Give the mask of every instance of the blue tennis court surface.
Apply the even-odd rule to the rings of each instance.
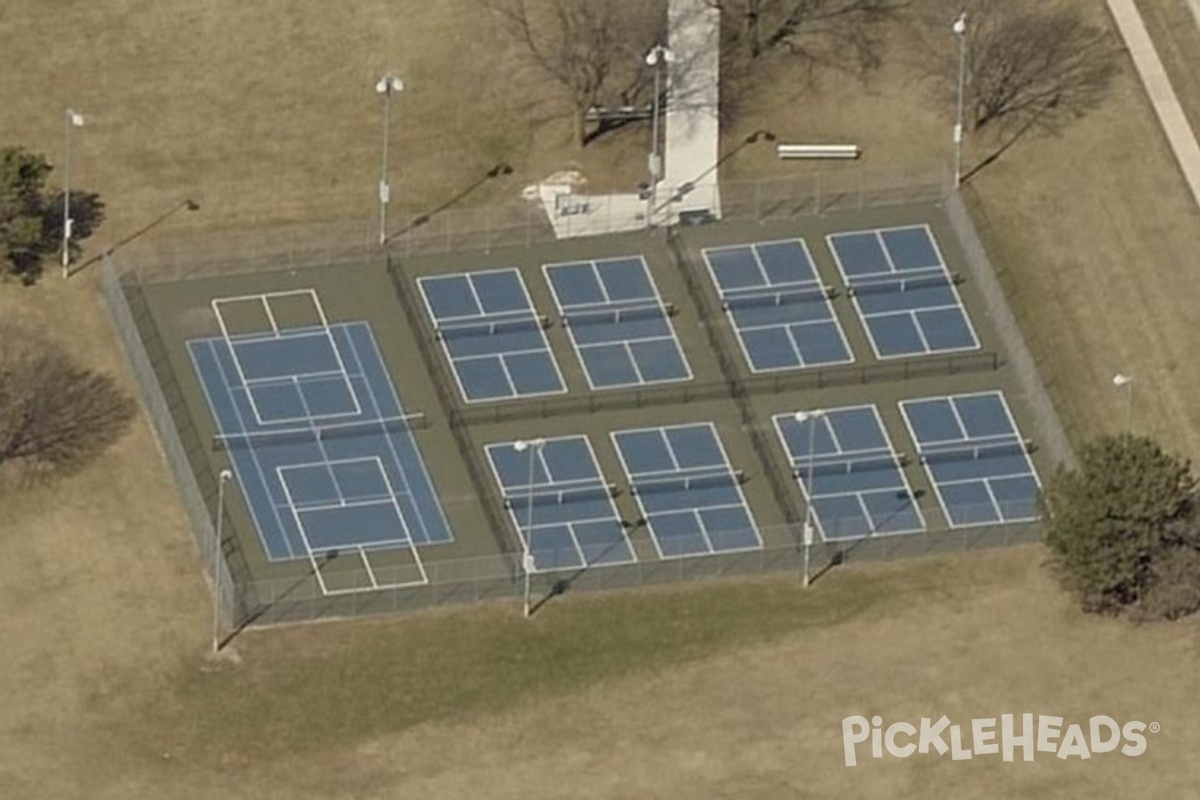
[[[831,234],[827,240],[878,358],[882,359],[979,349],[980,345],[950,273],[943,261],[931,230],[926,224],[907,227]]]
[[[636,558],[612,498],[612,488],[604,481],[590,444],[585,436],[569,436],[534,441],[530,444],[511,442],[488,444],[485,449],[511,518],[533,558],[533,571],[540,572],[631,563]]]
[[[762,547],[762,541],[740,486],[742,476],[731,467],[714,426],[710,423],[618,431],[610,433],[629,484],[661,558],[665,559],[758,549]]]
[[[794,413],[776,415],[773,420],[780,440],[807,501],[812,503],[816,526],[825,540],[851,539],[872,535],[908,533],[925,530],[925,522],[903,472],[900,456],[894,451],[875,405],[823,409],[820,416],[798,421]]]
[[[669,306],[663,302],[642,256],[545,265],[543,269],[560,314],[592,389],[606,389],[691,380],[692,375],[671,323]]]
[[[803,240],[786,240],[739,246],[705,248],[703,254],[723,307],[728,314],[751,371],[756,373],[853,362],[853,355],[831,305],[827,288],[822,285]]]
[[[320,329],[281,330],[270,334],[192,340],[187,345],[214,418],[219,440],[228,451],[268,559],[287,560],[346,550],[366,551],[447,542],[453,539],[409,423],[389,377],[368,324],[356,321]],[[273,352],[270,392],[241,378],[266,371],[242,360],[247,353],[254,358]],[[326,372],[331,363],[330,345],[346,371],[335,379]],[[353,395],[354,414],[345,396],[326,387],[345,385]],[[262,423],[255,418],[255,406],[271,421]],[[339,421],[322,425],[320,420],[336,415]]]
[[[499,269],[419,278],[418,283],[430,318],[450,362],[464,399],[469,402],[529,397],[564,393],[566,388],[543,329],[545,320],[536,313],[523,280],[516,269]]]
[[[1040,483],[1029,455],[1027,444],[1021,437],[1002,393],[996,391],[903,401],[900,406],[914,441],[950,525],[957,527],[1032,520],[1038,517],[1037,501]]]

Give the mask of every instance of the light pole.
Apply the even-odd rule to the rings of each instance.
[[[961,186],[962,164],[963,130],[964,100],[966,65],[966,13],[964,9],[953,22],[953,30],[959,40],[959,62],[957,88],[957,112],[953,135],[955,150],[955,188]]]
[[[656,207],[657,187],[662,175],[661,157],[659,153],[659,128],[661,81],[661,69],[674,61],[675,57],[672,51],[661,45],[655,45],[645,57],[645,63],[654,70],[654,92],[652,102],[652,139],[651,152],[648,159],[648,165],[650,180],[650,189],[646,214],[646,227],[651,228],[653,214]]]
[[[809,424],[808,437],[808,451],[807,502],[803,530],[803,586],[807,587],[811,584],[810,567],[810,552],[814,537],[814,489],[815,477],[814,473],[815,457],[815,431],[818,423],[826,413],[822,410],[798,411],[793,417],[799,424]]]
[[[523,598],[523,613],[526,618],[531,617],[531,575],[535,568],[534,558],[530,550],[529,539],[532,535],[533,519],[533,511],[535,458],[545,444],[545,439],[537,438],[530,440],[519,440],[513,443],[513,448],[519,453],[529,451],[528,464],[529,462],[527,489],[527,517],[526,530],[523,536],[518,530],[522,545]]]
[[[1112,381],[1113,385],[1119,389],[1124,387],[1126,395],[1126,433],[1132,433],[1132,388],[1134,380],[1132,376],[1125,374],[1119,373],[1113,376]]]
[[[234,476],[230,470],[224,469],[219,474],[216,531],[216,539],[214,543],[214,550],[212,575],[214,594],[212,634],[212,655],[216,656],[219,652],[221,643],[220,636],[220,623],[221,585],[220,574],[224,509],[224,502],[225,484]]]
[[[381,246],[386,243],[387,207],[390,197],[390,186],[388,180],[388,148],[390,135],[391,101],[392,93],[403,91],[404,87],[403,81],[399,78],[390,74],[386,74],[376,82],[376,91],[384,97],[382,160],[381,178],[379,185],[380,216],[379,225],[379,241]]]
[[[61,258],[63,279],[69,276],[70,254],[69,248],[72,230],[72,220],[70,214],[70,174],[71,132],[73,127],[83,127],[84,119],[82,115],[68,107],[65,112],[65,146],[64,169],[63,222],[62,254]]]

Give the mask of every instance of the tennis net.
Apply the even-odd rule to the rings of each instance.
[[[807,459],[795,462],[793,466],[793,476],[799,478],[826,475],[845,475],[894,468],[904,460],[902,454],[882,453],[860,455],[844,454],[833,456],[817,457],[810,463]]]
[[[589,324],[616,324],[638,320],[657,319],[663,319],[674,314],[674,307],[671,303],[663,304],[655,303],[650,305],[642,305],[613,308],[591,309],[571,311],[564,314],[562,318],[563,325],[578,326]]]
[[[851,295],[861,295],[911,291],[923,289],[950,286],[958,282],[958,276],[944,271],[932,274],[909,277],[855,281],[849,287]]]
[[[1021,455],[1027,455],[1032,445],[1031,441],[1014,439],[1011,440],[974,445],[960,445],[939,447],[921,452],[922,461],[929,464],[978,460],[988,458]]]
[[[722,296],[722,300],[726,310],[745,308],[767,307],[826,300],[833,296],[832,287],[817,285],[777,291],[763,291],[728,293]]]
[[[427,428],[429,423],[425,413],[415,413],[399,417],[306,427],[219,434],[213,437],[213,449],[217,451],[249,448],[294,443],[318,443],[332,440],[365,436],[399,433]]]
[[[725,471],[721,472],[696,475],[674,476],[631,481],[630,490],[632,494],[648,494],[658,492],[680,492],[740,485],[744,480],[744,474],[740,471]]]
[[[464,322],[446,323],[435,326],[435,334],[443,340],[481,336],[490,336],[507,333],[534,331],[549,327],[550,321],[548,317],[535,315],[491,320],[475,320]]]
[[[616,487],[611,484],[590,484],[592,485],[574,486],[558,489],[543,487],[535,488],[532,492],[520,490],[508,493],[504,499],[505,507],[511,510],[529,509],[531,502],[533,506],[560,505],[576,502],[585,502],[611,498],[616,492]]]

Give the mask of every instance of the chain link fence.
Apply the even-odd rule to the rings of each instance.
[[[258,578],[241,586],[257,600],[252,613],[242,621],[257,625],[285,624],[310,620],[389,613],[485,602],[521,603],[523,580],[514,557],[499,556],[470,559],[425,562],[429,585],[323,596],[312,577]],[[799,581],[804,565],[799,526],[761,530],[764,540],[793,542],[741,552],[675,559],[646,558],[630,564],[534,574],[530,582],[535,604],[566,594],[627,589],[728,578],[794,575]],[[946,529],[816,544],[810,550],[810,574],[817,583],[829,571],[845,564],[895,561],[925,556],[945,555],[1038,542],[1040,527],[1031,522],[983,527]],[[402,576],[380,568],[375,575],[382,584]]]
[[[222,274],[236,274],[365,261],[380,254],[378,222],[374,219],[256,229],[155,236],[119,247],[121,271],[139,270],[144,281],[168,281]],[[527,247],[579,235],[599,235],[645,228],[644,217],[633,216],[630,196],[587,197],[586,212],[560,216],[547,210],[541,201],[472,208],[453,208],[401,218],[382,249],[395,256],[427,255],[508,247]],[[861,168],[809,173],[781,178],[721,183],[719,193],[722,220],[732,222],[774,222],[844,211],[871,209],[918,202],[937,202],[945,196],[950,176],[942,164],[928,164],[909,167]],[[697,194],[707,190],[700,187],[687,195],[694,206]],[[631,202],[636,213],[644,213],[644,204]]]
[[[1069,467],[1075,466],[1075,457],[1069,438],[1055,409],[1035,360],[1005,294],[984,244],[980,237],[961,193],[951,191],[945,199],[944,209],[964,253],[970,275],[983,298],[993,325],[1004,344],[1007,360],[1020,384],[1025,404],[1032,412],[1038,442],[1054,464]]]
[[[555,227],[539,203],[468,210],[449,210],[409,220],[381,249],[375,224],[366,222],[160,239],[106,255],[102,267],[102,289],[163,454],[174,478],[206,571],[217,586],[222,626],[230,633],[242,627],[518,598],[523,590],[518,548],[505,516],[484,502],[498,555],[488,558],[425,561],[428,585],[324,596],[311,571],[278,578],[252,574],[235,535],[218,542],[215,512],[218,482],[184,402],[141,288],[143,283],[377,260],[385,254],[401,308],[414,325],[419,317],[400,256],[530,245],[558,238]],[[470,469],[476,462],[470,430],[474,424],[729,397],[737,402],[746,430],[760,430],[749,396],[761,393],[843,386],[998,369],[1011,363],[1036,425],[1036,437],[1052,464],[1074,464],[1073,453],[967,208],[941,165],[885,170],[858,169],[720,186],[724,221],[780,221],[818,214],[921,202],[942,202],[1005,349],[1005,358],[986,352],[917,360],[808,370],[788,375],[740,377],[723,342],[712,342],[724,379],[708,384],[550,399],[490,408],[460,409],[439,380],[434,381],[461,456]],[[645,558],[634,564],[534,575],[533,588],[542,597],[576,591],[634,588],[657,583],[800,571],[803,567],[799,509],[786,485],[787,470],[777,464],[765,442],[752,442],[788,525],[762,532],[769,546],[749,552],[680,559]],[[816,544],[810,552],[815,575],[844,563],[889,560],[1035,542],[1041,528],[1035,522],[949,529]],[[703,311],[706,301],[690,272],[674,231],[668,231],[668,247],[692,298]],[[419,335],[420,355],[433,376],[443,367]],[[380,568],[378,583],[389,583],[387,568]]]
[[[204,460],[191,458],[179,432],[188,429],[192,423],[166,363],[161,341],[154,332],[152,319],[136,280],[120,278],[111,259],[106,256],[101,265],[101,286],[113,323],[137,384],[161,454],[172,474],[206,573],[217,595],[218,631],[232,631],[249,616],[256,605],[252,588],[234,580],[230,568],[238,561],[236,539],[231,536],[219,541],[215,522],[219,479],[205,465]]]

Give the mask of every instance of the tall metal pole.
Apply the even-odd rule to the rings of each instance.
[[[224,497],[226,482],[232,478],[232,472],[227,469],[221,471],[218,478],[218,492],[216,533],[212,569],[212,575],[214,595],[212,629],[212,653],[215,657],[219,652],[221,644],[220,631],[220,610],[222,585],[220,580],[223,533]]]
[[[1132,433],[1132,413],[1133,409],[1132,398],[1132,391],[1134,380],[1130,374],[1115,374],[1112,380],[1114,386],[1125,389],[1126,397],[1126,422],[1125,429],[1126,433]]]
[[[644,62],[654,70],[654,95],[652,101],[652,140],[648,166],[650,181],[650,188],[646,216],[646,228],[653,226],[653,215],[657,205],[657,186],[662,175],[662,162],[659,146],[659,128],[661,85],[661,69],[674,60],[673,52],[661,45],[656,45],[647,55]]]
[[[962,171],[963,125],[966,64],[966,12],[962,11],[955,21],[953,28],[959,39],[959,62],[957,87],[957,114],[953,135],[955,150],[955,188],[961,185]]]
[[[379,220],[379,245],[385,244],[387,237],[387,209],[390,198],[390,185],[388,179],[388,150],[390,137],[391,99],[393,91],[403,91],[404,85],[400,79],[390,74],[386,74],[376,83],[376,91],[384,96],[383,129],[382,156],[381,178],[379,184],[380,215]]]
[[[814,472],[815,460],[815,430],[818,422],[823,416],[825,412],[818,410],[807,412],[798,412],[794,418],[801,423],[807,422],[809,426],[808,437],[808,454],[807,501],[803,531],[803,574],[802,585],[807,588],[811,582],[810,553],[814,538],[814,514],[815,476]]]
[[[534,561],[529,544],[533,525],[535,457],[545,442],[540,438],[527,441],[521,440],[513,443],[514,449],[518,452],[528,450],[527,513],[526,530],[520,537],[522,546],[523,598],[523,613],[526,618],[531,617],[531,575],[535,567]]]
[[[73,220],[70,215],[70,174],[71,152],[71,131],[73,127],[82,127],[84,123],[83,116],[70,108],[66,108],[65,115],[64,190],[63,197],[63,231],[61,260],[62,270],[62,275],[65,280],[69,275],[70,259],[70,244]]]

